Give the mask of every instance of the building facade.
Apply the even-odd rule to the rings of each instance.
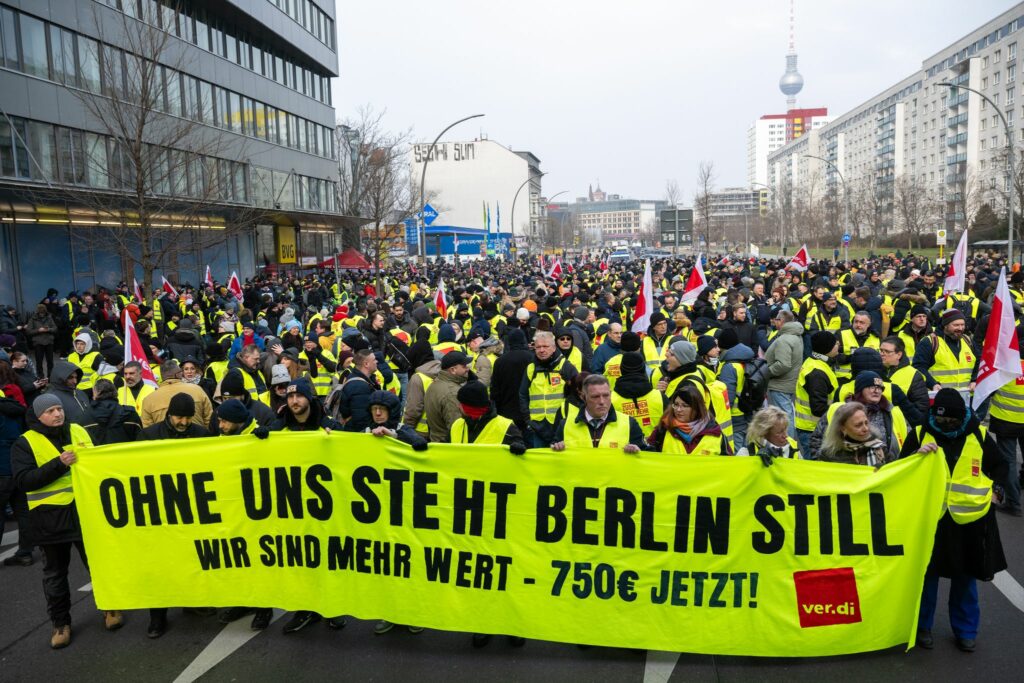
[[[807,132],[821,127],[831,121],[827,108],[812,108],[810,109],[793,109],[783,114],[768,114],[761,117],[748,128],[747,137],[747,180],[750,187],[768,184],[768,155]]]
[[[461,256],[500,255],[511,254],[512,248],[525,249],[538,243],[543,213],[540,161],[532,152],[515,151],[493,140],[477,139],[463,142],[438,142],[432,151],[430,143],[412,145],[409,156],[413,181],[418,185],[426,162],[425,196],[438,215],[426,230],[428,255],[453,255],[457,249]],[[413,254],[418,240],[411,231],[407,239]]]
[[[602,199],[578,198],[572,209],[576,219],[576,223],[586,244],[596,246],[623,243],[641,243],[645,246],[655,246],[659,232],[659,212],[668,206],[663,200],[624,199],[614,194],[607,195],[598,190]]]
[[[152,240],[178,245],[154,272],[182,282],[200,283],[207,263],[222,282],[233,269],[245,278],[254,274],[259,264],[286,255],[285,264],[313,260],[334,250],[341,231],[358,229],[337,212],[336,185],[338,170],[330,80],[338,74],[334,0],[223,0],[160,2],[156,0],[81,0],[77,2],[6,0],[0,7],[0,91],[3,95],[0,127],[0,300],[24,307],[39,300],[50,286],[63,293],[143,278],[142,269],[113,244],[139,228],[125,215],[138,211],[138,203],[117,204],[141,185],[149,204],[163,207],[146,221],[162,231]],[[118,115],[118,107],[144,112],[147,125],[137,127],[142,143],[133,149],[129,126]],[[106,226],[111,228],[109,246],[91,238]]]
[[[924,60],[921,68],[808,135],[768,154],[769,183],[774,189],[777,204],[787,204],[790,197],[803,196],[808,201],[819,201],[834,213],[840,213],[845,202],[843,183],[848,189],[853,214],[847,227],[853,234],[878,236],[944,227],[950,230],[964,228],[984,203],[1003,215],[1010,185],[1006,161],[1008,150],[1024,145],[1024,131],[1016,127],[1024,111],[1016,97],[1017,56],[1024,11],[1022,2]],[[960,85],[980,91],[993,101],[995,108],[977,94],[956,87]],[[1011,130],[1009,139],[996,107],[1004,113]],[[806,158],[807,154],[824,157],[831,164]],[[909,202],[917,213],[904,209]]]

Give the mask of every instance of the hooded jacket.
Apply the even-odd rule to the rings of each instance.
[[[399,423],[399,418],[401,414],[401,403],[399,397],[387,391],[379,390],[372,393],[369,400],[369,406],[382,405],[388,409],[388,418],[383,426],[396,431],[396,439],[410,446],[417,451],[426,450],[428,443],[413,427]],[[370,431],[377,426],[371,419],[371,422],[366,431]]]
[[[313,431],[319,429],[330,429],[334,431],[345,431],[347,427],[325,413],[318,398],[314,397],[310,402],[310,413],[305,423],[299,422],[292,411],[286,407],[281,414],[269,428],[273,431],[279,431],[286,428],[290,431]]]
[[[804,333],[804,326],[795,320],[784,324],[777,335],[769,346],[765,354],[769,372],[771,376],[768,383],[768,390],[789,394],[795,394],[796,385],[804,358],[804,345],[802,337]]]
[[[166,340],[165,349],[169,356],[180,362],[189,357],[196,359],[202,365],[205,361],[205,349],[195,330],[184,326],[179,326],[171,336]]]
[[[738,391],[739,373],[744,372],[744,368],[737,369],[736,363],[744,364],[754,359],[755,355],[752,349],[745,344],[741,343],[724,352],[720,357],[720,370],[718,378],[727,387],[730,406],[738,407]]]
[[[443,442],[448,439],[451,425],[456,420],[462,416],[457,398],[457,393],[460,387],[467,381],[468,377],[458,377],[447,371],[441,370],[429,387],[425,395],[424,406],[427,414],[430,442]]]
[[[81,369],[68,361],[58,360],[51,371],[46,393],[52,394],[59,398],[64,409],[66,421],[85,426],[91,421],[90,408],[90,399],[86,392],[77,388],[73,389],[66,386],[66,380],[76,373],[80,382],[82,375]]]
[[[440,371],[440,360],[430,360],[416,368],[414,373],[410,375],[406,390],[406,402],[403,423],[415,429],[423,413],[425,402],[425,391],[422,378],[418,378],[417,374],[423,374],[433,380]]]
[[[620,343],[614,341],[608,336],[594,352],[589,364],[592,373],[602,374],[606,363],[611,359],[622,352]]]
[[[90,423],[85,425],[95,446],[136,441],[139,437],[142,429],[141,420],[134,407],[124,406],[114,399],[101,399],[92,402]]]
[[[493,367],[490,386],[490,395],[498,414],[514,421],[521,431],[527,426],[527,414],[522,413],[519,398],[519,390],[527,368],[533,360],[533,353],[528,349],[525,336],[520,331],[511,331],[506,338],[507,347],[502,355],[495,360]]]

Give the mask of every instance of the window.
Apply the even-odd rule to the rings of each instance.
[[[988,88],[988,77],[982,77],[981,87],[983,90]]]
[[[987,118],[985,118],[980,120],[980,130],[983,131],[987,130],[988,122]]]
[[[261,139],[268,139],[267,128],[267,109],[264,104],[257,102],[255,104],[254,118],[255,128],[254,132],[255,136]]]
[[[83,88],[92,92],[99,92],[101,87],[98,45],[95,40],[78,35],[77,40],[78,61],[80,78],[80,83]]]
[[[982,68],[984,69],[988,68],[989,64],[989,57],[985,55],[982,59]]]
[[[57,144],[61,181],[70,184],[81,184],[85,181],[84,164],[84,150],[82,132],[65,128],[57,128]]]
[[[102,70],[103,86],[104,93],[110,95],[121,95],[124,91],[124,77],[123,56],[120,50],[107,46],[103,46],[103,66]]]
[[[1017,48],[1015,41],[1008,46],[1008,62],[1016,58],[1016,54]]]
[[[20,65],[18,56],[16,16],[13,11],[3,8],[0,12],[0,36],[2,36],[3,48],[3,64],[9,68],[20,69]]]
[[[194,111],[194,93],[190,99],[186,94],[185,101],[188,103],[184,112],[182,109],[183,100],[181,86],[181,74],[173,70],[163,67],[166,78],[167,110],[170,114],[177,116],[185,115],[191,117]]]
[[[19,17],[22,52],[23,69],[26,73],[47,79],[49,75],[45,25],[43,22],[27,15],[21,14]]]
[[[981,139],[979,143],[980,151],[986,151],[987,149],[987,142],[985,139]]]
[[[1000,63],[1001,59],[1001,50],[996,50],[994,54],[993,63]]]
[[[199,104],[202,114],[201,119],[204,123],[215,126],[214,101],[213,87],[210,83],[203,81],[198,81],[199,91]]]
[[[1008,106],[1013,104],[1014,102],[1015,88],[1009,87],[1006,91],[1006,97],[1005,104]]]
[[[225,89],[215,87],[214,89],[217,112],[217,125],[222,128],[229,129],[231,121],[229,108],[228,93]]]
[[[53,128],[50,124],[38,122],[30,122],[28,139],[33,161],[31,175],[35,179],[51,181],[57,180],[56,175],[56,149]]]
[[[229,128],[234,132],[244,132],[242,129],[242,118],[241,95],[229,91],[228,95],[230,102],[229,106],[230,112],[230,117]]]
[[[209,27],[198,14],[195,19],[195,42],[197,46],[204,50],[210,51],[211,47],[209,31]],[[175,194],[180,194],[182,193],[175,192]]]
[[[999,85],[1001,81],[1001,72],[997,71],[996,70],[993,74],[993,85]]]

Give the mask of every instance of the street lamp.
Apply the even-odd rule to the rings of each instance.
[[[1008,206],[1009,210],[1008,225],[1007,260],[1008,269],[1012,267],[1013,263],[1014,221],[1014,196],[1016,189],[1016,182],[1015,165],[1012,132],[1004,113],[989,97],[977,90],[963,85],[957,85],[947,82],[941,82],[936,84],[951,89],[951,95],[958,88],[973,92],[990,104],[997,113],[1002,121],[1006,132],[1011,183],[1010,191],[1008,193]]]
[[[557,192],[546,200],[546,205],[550,205],[557,197],[567,193],[568,191],[566,190]],[[561,229],[564,224],[564,212],[561,220],[560,218],[560,240],[562,243],[563,251],[564,249],[564,237],[561,233]],[[545,211],[547,214],[547,209],[545,206]]]
[[[433,151],[437,143],[446,132],[458,124],[471,119],[482,117],[485,114],[476,114],[457,120],[449,125],[441,131],[431,144],[424,159],[421,177],[421,188],[418,219],[419,235],[418,239],[421,257],[421,261],[425,272],[427,262],[426,249],[424,216],[425,196],[425,178],[427,167]]]
[[[511,213],[511,243],[510,250],[518,257],[518,250],[515,243],[515,222],[514,222],[516,203],[519,193],[522,189],[524,187],[535,178],[538,179],[547,174],[547,172],[542,172],[536,176],[527,178],[518,188],[514,196]]]
[[[844,221],[846,228],[846,232],[850,230],[849,217],[849,189],[844,177],[836,164],[828,159],[814,155],[804,154],[803,156],[807,158],[816,159],[824,162],[833,168],[842,181],[844,196]]]

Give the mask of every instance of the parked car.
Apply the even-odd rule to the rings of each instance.
[[[633,258],[628,249],[617,249],[611,253],[607,260],[611,263],[615,263],[625,261],[629,261]]]

